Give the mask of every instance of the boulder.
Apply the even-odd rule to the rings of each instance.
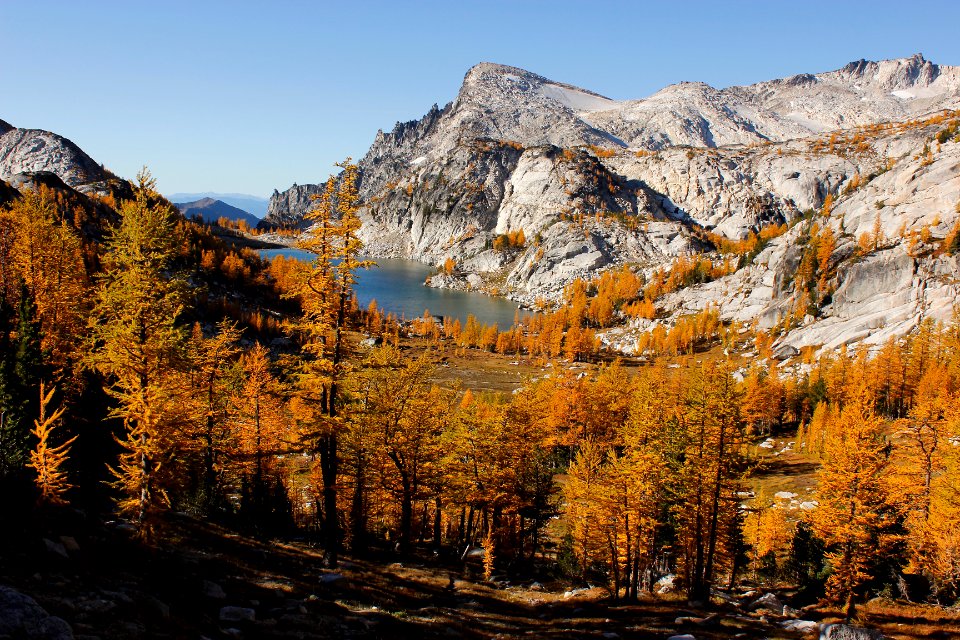
[[[65,546],[61,543],[52,541],[44,537],[43,541],[46,551],[51,554],[64,558],[68,558],[69,557]]]
[[[320,575],[318,579],[320,583],[329,584],[342,580],[345,577],[341,574],[337,573],[325,573]]]
[[[218,584],[212,581],[204,580],[202,584],[202,592],[205,597],[218,600],[226,599],[226,595],[222,587]]]
[[[220,609],[219,616],[220,622],[231,623],[255,622],[256,617],[255,609],[234,606],[225,606]]]
[[[80,547],[76,540],[71,536],[60,536],[59,540],[68,553],[75,553],[80,551]]]
[[[806,620],[786,620],[781,623],[781,626],[786,630],[804,634],[815,633],[819,630],[819,625],[817,622]]]
[[[762,609],[768,610],[778,614],[782,612],[784,605],[777,596],[771,593],[767,593],[752,602],[749,606],[749,611],[756,611]]]
[[[12,588],[0,586],[0,637],[25,638],[33,640],[73,640],[74,636],[71,628],[65,621],[57,617],[51,616],[31,598]]]
[[[665,594],[673,592],[676,588],[675,583],[677,577],[673,574],[668,574],[658,580],[655,584],[655,591],[659,594]]]
[[[828,624],[822,626],[820,630],[820,640],[881,640],[885,637],[880,631],[844,624]]]

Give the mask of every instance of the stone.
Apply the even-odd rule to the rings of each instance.
[[[35,129],[23,129],[11,128],[5,131],[0,126],[0,179],[10,181],[15,175],[27,172],[50,172],[56,175],[67,185],[71,187],[107,180],[108,176],[101,166],[70,140],[51,132]]]
[[[119,591],[107,590],[101,592],[102,596],[120,604],[127,605],[134,605],[134,600],[127,593]]]
[[[675,588],[676,575],[672,574],[668,574],[657,581],[654,586],[654,590],[659,594],[665,594],[673,592]]]
[[[749,608],[750,611],[756,611],[762,609],[778,613],[782,612],[784,605],[777,597],[775,594],[767,593],[750,603]]]
[[[321,574],[318,578],[318,581],[323,584],[331,584],[338,581],[345,579],[343,575],[339,573],[331,573],[333,572]]]
[[[157,617],[164,620],[169,619],[171,613],[169,605],[155,597],[151,596],[145,596],[143,600],[149,611],[150,611]]]
[[[820,640],[880,640],[885,637],[880,631],[844,624],[827,624],[820,627]]]
[[[819,628],[819,624],[817,622],[806,620],[788,620],[781,622],[781,627],[789,631],[792,631],[804,634],[809,634],[818,632]]]
[[[6,636],[13,638],[29,638],[39,640],[73,640],[74,636],[71,628],[65,621],[57,617],[51,616],[30,597],[12,588],[0,586],[0,637]]]
[[[86,614],[103,614],[113,610],[117,607],[117,603],[113,601],[102,598],[85,598],[76,600],[76,610],[81,613]]]
[[[44,537],[43,541],[46,551],[51,554],[64,558],[70,558],[65,547],[62,543],[52,541]]]
[[[243,623],[254,622],[256,619],[256,613],[254,609],[235,606],[225,606],[220,609],[219,614],[219,619],[221,622],[236,623]]]
[[[61,543],[67,552],[71,553],[76,553],[80,551],[80,547],[76,540],[71,536],[60,536],[59,538]]]
[[[202,592],[205,597],[217,600],[221,600],[226,598],[226,594],[221,586],[215,582],[208,580],[203,580],[202,585]]]

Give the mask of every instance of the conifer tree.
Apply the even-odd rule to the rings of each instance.
[[[854,614],[856,598],[861,597],[863,586],[875,576],[873,564],[889,555],[898,541],[897,533],[898,515],[889,500],[887,489],[888,446],[882,432],[882,420],[874,414],[865,391],[860,390],[829,425],[824,444],[824,464],[820,471],[818,497],[820,505],[813,515],[813,529],[826,545],[828,559],[833,569],[827,583],[827,594],[835,601],[844,605],[848,618]]]
[[[184,427],[185,448],[196,459],[197,475],[195,482],[198,500],[197,506],[207,515],[225,511],[227,507],[224,489],[224,473],[225,459],[237,447],[229,423],[229,403],[236,381],[235,359],[239,351],[238,343],[240,332],[234,323],[224,320],[218,323],[216,333],[208,339],[197,322],[186,345],[185,389],[190,420]]]
[[[14,338],[11,342],[7,334],[0,338],[0,347],[6,351],[0,369],[0,478],[21,473],[29,459],[29,438],[31,419],[39,412],[38,393],[40,381],[50,373],[47,363],[47,355],[41,347],[42,333],[33,298],[25,284],[21,283]]]
[[[76,231],[68,226],[63,205],[57,202],[55,193],[42,186],[37,190],[26,190],[21,198],[14,202],[8,211],[0,212],[0,218],[7,218],[14,227],[14,239],[10,248],[11,262],[36,306],[35,315],[42,332],[43,347],[58,370],[68,364],[67,360],[75,356],[76,347],[83,325],[83,316],[87,309],[86,271],[83,260],[81,243]]]
[[[52,438],[55,427],[65,411],[63,407],[57,408],[47,416],[47,411],[56,389],[54,386],[47,393],[41,381],[40,390],[39,417],[35,420],[32,435],[38,440],[31,454],[29,466],[37,472],[35,483],[40,493],[41,502],[55,505],[64,503],[64,494],[72,487],[67,480],[67,475],[64,467],[69,455],[70,447],[77,437],[73,437],[59,445],[55,445]]]
[[[355,271],[371,264],[358,258],[363,245],[357,236],[361,223],[357,215],[359,200],[357,189],[358,167],[348,159],[338,164],[343,170],[339,177],[328,178],[323,194],[315,199],[315,204],[305,217],[313,226],[299,246],[315,254],[309,270],[304,272],[293,293],[301,302],[303,317],[292,326],[302,345],[302,357],[297,375],[299,414],[305,430],[304,438],[319,457],[325,551],[329,565],[336,566],[341,533],[337,503],[337,482],[340,458],[339,442],[342,425],[340,390],[347,370],[343,334],[354,293]]]
[[[236,452],[247,488],[248,501],[242,505],[242,515],[257,529],[270,529],[270,513],[275,508],[270,499],[270,478],[276,474],[274,457],[290,448],[292,434],[288,433],[286,412],[283,397],[283,387],[270,371],[270,361],[267,349],[258,343],[241,357],[242,386],[235,390],[230,402],[229,412],[237,448]]]
[[[719,569],[725,562],[733,560],[732,550],[724,548],[724,532],[731,529],[731,520],[736,517],[736,500],[743,434],[740,416],[740,396],[729,370],[729,364],[704,365],[694,371],[684,402],[682,418],[686,432],[686,449],[683,468],[683,498],[677,506],[677,514],[681,522],[684,567],[689,599],[695,602],[706,602]]]
[[[92,346],[88,362],[108,380],[108,391],[118,404],[112,415],[123,420],[125,434],[120,443],[124,450],[113,472],[116,478],[114,485],[122,494],[118,504],[120,512],[136,522],[142,534],[149,535],[153,513],[168,503],[167,489],[174,479],[168,466],[175,448],[171,439],[183,406],[178,397],[175,375],[184,340],[183,331],[176,323],[185,305],[184,283],[173,270],[178,247],[174,213],[169,207],[159,203],[154,180],[145,172],[141,172],[135,200],[124,202],[120,209],[121,220],[110,236],[104,261],[107,268],[97,290],[95,312],[91,320],[90,333]]]

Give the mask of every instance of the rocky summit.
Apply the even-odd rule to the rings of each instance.
[[[430,279],[433,286],[481,289],[529,304],[558,299],[569,282],[626,263],[648,275],[668,267],[680,256],[715,252],[718,238],[737,240],[775,224],[788,229],[724,277],[675,292],[658,301],[658,323],[671,323],[679,316],[714,304],[725,320],[757,321],[764,329],[782,325],[801,303],[792,279],[814,224],[818,231],[828,226],[837,239],[830,263],[832,293],[786,330],[779,347],[784,355],[805,346],[879,341],[911,330],[924,318],[949,316],[957,292],[957,257],[938,249],[960,218],[960,144],[950,126],[960,105],[960,67],[936,65],[919,54],[905,59],[853,62],[838,70],[721,89],[701,83],[680,83],[641,100],[618,101],[514,67],[482,62],[468,71],[457,98],[441,109],[435,105],[421,120],[398,124],[390,133],[379,132],[361,163],[362,234],[371,255],[410,258],[439,265],[452,258],[457,269]],[[317,185],[299,185],[273,196],[265,225],[300,225]],[[630,351],[634,330],[649,330],[649,321],[638,321],[605,337],[610,345]],[[504,246],[497,238],[522,231],[525,244]],[[871,233],[880,239],[866,253],[857,241]]]
[[[69,139],[46,130],[17,128],[0,119],[0,181],[8,186],[0,185],[0,203],[13,197],[13,189],[45,182],[48,187],[74,190],[89,196],[124,195],[129,194],[130,184],[103,167]]]

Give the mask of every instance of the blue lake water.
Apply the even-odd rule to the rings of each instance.
[[[488,296],[481,293],[431,288],[423,285],[425,278],[436,271],[433,267],[416,261],[401,259],[376,259],[377,266],[361,271],[357,275],[356,291],[360,306],[365,309],[370,302],[375,299],[379,308],[410,320],[422,316],[426,309],[433,315],[441,315],[447,318],[459,318],[464,324],[468,315],[473,315],[484,324],[496,324],[502,329],[507,329],[513,324],[517,308],[516,303],[505,299]],[[293,248],[259,250],[260,255],[268,259],[278,255],[309,261],[313,256],[308,252]],[[530,315],[530,311],[521,311],[521,316]]]

